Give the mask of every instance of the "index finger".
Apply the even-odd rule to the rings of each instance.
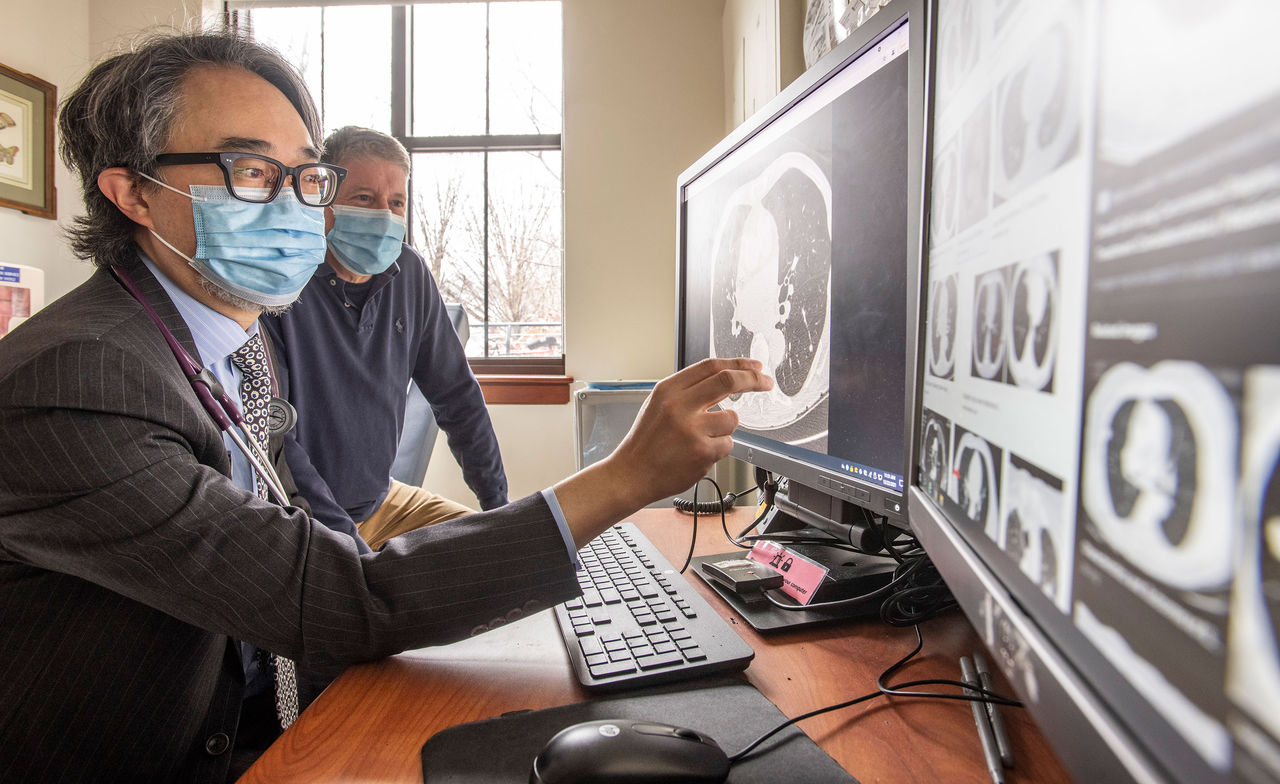
[[[720,372],[730,370],[760,371],[763,366],[760,361],[745,357],[735,358],[710,358],[702,360],[681,370],[668,378],[668,382],[677,382],[670,385],[686,389],[691,388]]]
[[[759,370],[759,363],[755,363],[755,367],[740,368],[735,366],[721,369],[699,381],[687,390],[692,401],[701,409],[707,409],[719,403],[729,396],[749,392],[768,391],[774,387],[773,379]]]

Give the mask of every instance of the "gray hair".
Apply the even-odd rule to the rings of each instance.
[[[281,55],[249,39],[247,34],[226,30],[211,32],[153,34],[126,51],[97,64],[62,103],[58,125],[61,141],[60,155],[68,168],[80,175],[87,215],[76,218],[68,233],[73,254],[103,267],[136,258],[135,225],[98,189],[97,178],[102,171],[116,166],[158,178],[154,158],[163,152],[177,121],[185,78],[191,69],[202,66],[235,67],[254,73],[279,89],[296,109],[313,140],[319,138],[321,127],[317,110],[301,76]]]
[[[331,133],[324,141],[322,162],[338,165],[357,158],[368,158],[389,162],[401,166],[407,175],[412,169],[409,154],[400,142],[393,137],[382,132],[357,126],[345,126]]]

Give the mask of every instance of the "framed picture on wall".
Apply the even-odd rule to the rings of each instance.
[[[16,209],[31,215],[52,219],[56,219],[56,205],[54,181],[54,122],[56,107],[56,86],[30,75],[12,69],[0,64],[0,206]]]

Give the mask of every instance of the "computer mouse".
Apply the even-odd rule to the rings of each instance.
[[[718,784],[727,778],[730,766],[727,755],[713,739],[694,730],[662,723],[624,719],[612,719],[585,722],[569,726],[552,737],[535,759],[529,780],[531,784],[696,784]]]

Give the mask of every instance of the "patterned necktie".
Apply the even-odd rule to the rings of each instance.
[[[244,418],[251,437],[265,454],[268,448],[268,403],[272,396],[272,384],[265,348],[259,333],[254,335],[231,356],[232,362],[242,373],[240,392]],[[287,729],[298,717],[298,700],[295,663],[290,659],[270,654],[269,658],[274,671],[276,706],[277,714],[282,728]],[[255,490],[260,499],[268,499],[267,485],[259,471],[254,470]]]

